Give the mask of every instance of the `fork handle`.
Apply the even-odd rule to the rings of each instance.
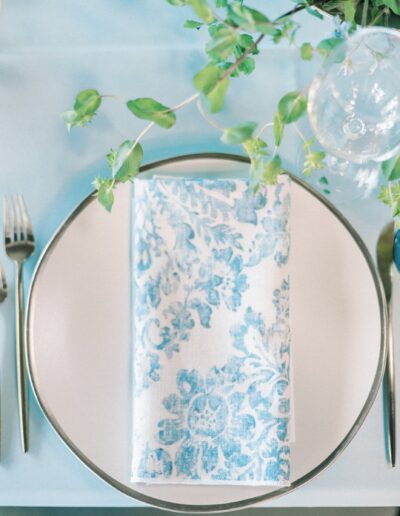
[[[22,264],[16,261],[15,305],[16,323],[16,358],[17,380],[18,402],[19,422],[21,442],[22,448],[24,453],[28,451],[28,410],[27,387],[27,379],[25,357],[24,332],[23,305],[23,293],[22,270]]]
[[[392,323],[392,303],[390,299],[388,306],[388,317],[387,340],[388,343],[387,358],[385,373],[385,387],[387,430],[387,449],[389,461],[392,467],[395,467],[396,463],[396,397],[395,392],[394,347]]]

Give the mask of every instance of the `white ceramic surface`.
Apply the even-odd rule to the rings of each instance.
[[[228,504],[263,495],[269,491],[264,487],[149,486],[129,484],[130,444],[130,374],[129,317],[130,295],[129,244],[130,188],[124,185],[117,192],[115,206],[110,216],[95,202],[86,202],[84,208],[77,211],[52,242],[38,267],[31,291],[27,332],[30,373],[39,402],[53,425],[74,452],[101,477],[130,495],[162,506],[166,503],[189,505]],[[292,480],[296,485],[303,483],[325,467],[344,447],[357,430],[375,396],[383,360],[382,327],[379,291],[365,254],[349,230],[328,207],[301,185],[294,182],[292,188],[291,312],[294,400],[296,423],[296,440],[292,447]],[[198,173],[219,171],[224,174],[246,174],[247,164],[225,160],[198,159],[172,163],[156,169],[154,173]]]

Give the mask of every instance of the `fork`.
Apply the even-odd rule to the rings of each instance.
[[[5,246],[6,252],[9,258],[14,261],[16,269],[15,294],[15,301],[16,343],[16,365],[17,373],[18,405],[20,429],[20,433],[22,448],[24,452],[28,452],[28,415],[27,392],[27,380],[25,356],[24,328],[23,311],[23,296],[22,277],[23,265],[26,259],[30,257],[34,251],[35,246],[31,222],[27,210],[23,197],[19,195],[12,198],[4,198],[4,216]]]
[[[4,270],[1,264],[0,265],[0,303],[4,302],[7,297],[8,293],[8,289]]]

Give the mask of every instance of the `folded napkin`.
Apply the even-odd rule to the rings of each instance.
[[[290,416],[290,393],[289,268],[289,231],[290,179],[283,175],[276,186],[263,187],[254,195],[245,179],[208,179],[156,178],[135,180],[133,200],[133,405],[133,440],[131,480],[135,482],[159,483],[271,485],[288,485],[290,470],[289,424]]]

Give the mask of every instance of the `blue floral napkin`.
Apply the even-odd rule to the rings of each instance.
[[[277,185],[262,188],[254,195],[245,179],[225,179],[139,178],[135,180],[133,200],[133,368],[134,376],[133,399],[133,444],[131,478],[132,482],[205,484],[288,485],[290,472],[290,447],[289,442],[290,398],[289,368],[290,362],[289,296],[289,233],[290,179],[283,175]]]

